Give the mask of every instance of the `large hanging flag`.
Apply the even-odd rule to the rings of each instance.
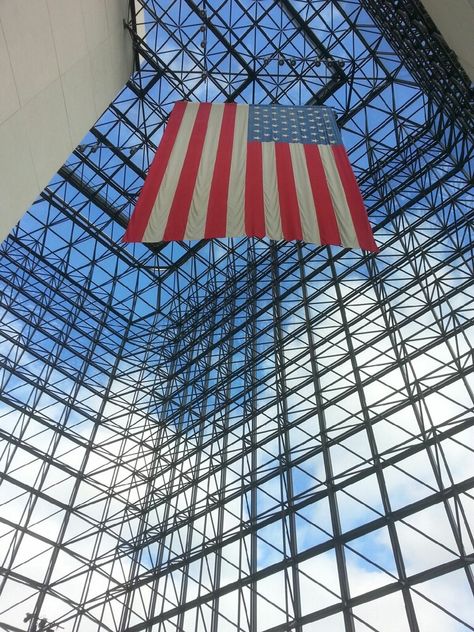
[[[194,103],[176,102],[124,237],[125,242],[152,242],[238,236],[267,236],[272,239],[296,240],[325,245],[331,244],[377,251],[361,195],[341,139],[333,112],[329,107]]]

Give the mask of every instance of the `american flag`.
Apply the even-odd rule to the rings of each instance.
[[[183,101],[176,103],[139,197],[124,238],[125,242],[153,242],[239,236],[268,237],[275,240],[298,240],[321,245],[331,244],[377,251],[362,198],[345,150],[334,114],[330,108],[321,106],[248,105],[231,103],[192,103]]]

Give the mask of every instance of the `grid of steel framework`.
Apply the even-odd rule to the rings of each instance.
[[[318,631],[447,632],[474,629],[473,535],[474,497],[472,347],[473,283],[469,81],[416,0],[207,0],[135,0],[127,27],[135,44],[137,72],[1,248],[0,499],[0,627],[7,630],[202,632]],[[133,246],[121,244],[123,229],[174,100],[185,98],[263,103],[326,103],[334,108],[364,194],[380,251],[376,256],[357,251],[246,239]]]

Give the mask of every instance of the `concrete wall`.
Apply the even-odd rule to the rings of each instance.
[[[0,0],[0,241],[3,240],[120,90],[131,73],[133,60],[130,36],[123,28],[123,19],[128,17],[128,0]]]
[[[460,63],[472,81],[474,81],[474,0],[422,0],[424,6],[447,43],[450,47],[457,55]]]

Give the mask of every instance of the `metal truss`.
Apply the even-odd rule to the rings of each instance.
[[[67,632],[239,632],[316,631],[447,632],[474,629],[473,531],[474,501],[473,409],[472,104],[468,79],[417,0],[169,0],[136,0],[131,6],[129,30],[134,43],[136,70],[128,84],[1,247],[0,498],[0,628],[18,632],[61,627]],[[239,239],[150,245],[123,245],[120,239],[172,105],[178,99],[327,104],[335,109],[380,247],[379,255],[302,244]]]

